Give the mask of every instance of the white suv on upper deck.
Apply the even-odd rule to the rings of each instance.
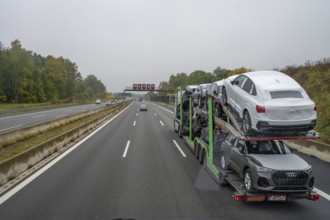
[[[253,130],[264,133],[273,132],[287,135],[290,134],[305,133],[314,128],[317,116],[315,103],[309,97],[305,91],[295,80],[283,73],[275,71],[256,71],[242,74],[233,80],[224,80],[222,91],[223,104],[228,104],[238,113],[242,120],[243,130],[246,134],[251,134]]]

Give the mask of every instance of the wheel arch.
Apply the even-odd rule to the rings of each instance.
[[[251,128],[252,130],[255,129],[256,124],[255,121],[256,120],[254,115],[254,117],[253,118],[251,113],[253,110],[252,108],[252,111],[248,105],[245,105],[241,116],[241,119],[243,119],[243,116],[244,112],[248,112],[248,113],[250,117],[251,124]]]
[[[243,177],[247,169],[248,170],[249,169],[250,171],[250,167],[247,165],[245,165],[243,169],[242,175]],[[251,170],[250,173],[251,175]]]

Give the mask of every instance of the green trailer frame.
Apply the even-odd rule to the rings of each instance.
[[[245,137],[240,130],[238,124],[227,108],[223,106],[223,109],[227,116],[227,121],[213,117],[213,101],[211,97],[208,97],[207,102],[207,112],[198,108],[193,108],[192,97],[189,97],[189,124],[188,135],[180,135],[180,130],[183,126],[183,115],[182,100],[183,94],[181,88],[177,88],[180,97],[180,101],[176,95],[176,102],[175,109],[179,103],[180,105],[179,114],[180,118],[176,117],[177,113],[175,111],[174,124],[174,130],[178,132],[180,137],[182,137],[188,147],[194,154],[201,164],[203,164],[206,169],[221,185],[229,183],[236,191],[232,195],[234,199],[239,201],[242,200],[249,202],[259,202],[266,201],[269,196],[269,193],[249,193],[242,187],[243,183],[242,179],[237,174],[232,171],[226,171],[218,168],[214,163],[213,157],[214,149],[214,143],[213,139],[214,135],[214,124],[217,124],[232,134],[239,138],[247,140],[263,140],[266,138],[253,138]],[[192,129],[193,117],[193,112],[207,116],[208,122],[208,128],[209,142],[208,144],[198,137],[193,137]],[[315,201],[319,199],[319,195],[315,192],[311,192],[307,199]],[[296,139],[296,137],[286,137],[281,140]],[[175,122],[179,124],[179,129],[176,130]],[[277,138],[269,137],[268,139],[279,139]],[[272,196],[283,196],[275,194]],[[232,121],[233,126],[229,123]],[[311,139],[310,137],[305,139]]]

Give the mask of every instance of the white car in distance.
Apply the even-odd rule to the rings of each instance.
[[[208,92],[213,98],[213,110],[214,114],[218,117],[220,117],[222,113],[222,107],[220,103],[222,99],[222,91],[224,80],[224,79],[212,83],[211,86],[211,87]],[[234,75],[226,78],[227,80],[232,81],[239,75]]]
[[[147,111],[148,109],[147,108],[147,104],[145,103],[141,103],[139,109],[141,111]]]
[[[309,97],[303,88],[297,82],[287,75],[283,73],[275,71],[255,71],[242,74],[233,80],[224,80],[222,91],[222,100],[223,104],[228,104],[238,113],[242,120],[242,127],[245,134],[250,135],[256,131],[260,133],[269,133],[269,132],[287,135],[294,134],[304,134],[313,129],[316,123],[317,114],[315,103]]]
[[[199,106],[200,108],[204,107],[204,105],[206,94],[207,89],[206,91],[206,89],[209,84],[210,86],[210,83],[206,83],[202,84],[198,85],[198,86],[195,91],[193,95],[193,102],[194,106]]]

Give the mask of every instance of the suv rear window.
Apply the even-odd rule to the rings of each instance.
[[[303,97],[300,91],[272,91],[271,93],[270,91],[271,98],[274,99],[291,98],[303,98]]]

